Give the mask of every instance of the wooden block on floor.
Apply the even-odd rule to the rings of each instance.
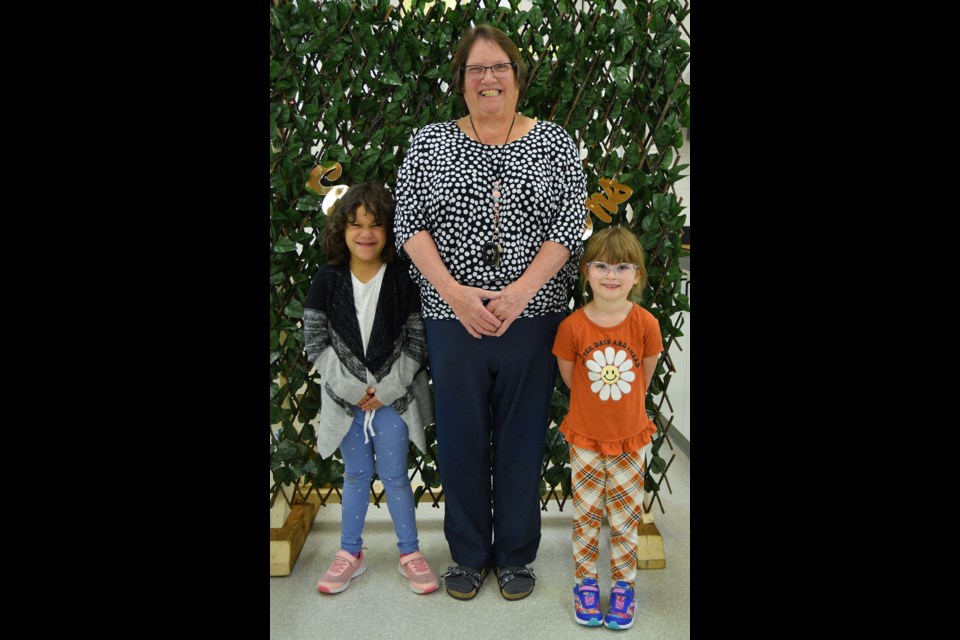
[[[270,527],[279,529],[282,528],[290,514],[290,507],[287,501],[282,494],[278,494],[273,505],[270,509],[271,522]]]
[[[638,570],[647,569],[665,569],[665,557],[662,537],[657,529],[656,523],[641,523],[638,528],[638,541],[637,564]]]
[[[270,576],[287,576],[291,573],[310,530],[319,508],[319,500],[313,495],[313,500],[308,498],[306,504],[295,504],[290,507],[290,513],[282,529],[270,528]]]

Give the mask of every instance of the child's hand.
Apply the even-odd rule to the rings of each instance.
[[[373,397],[361,404],[360,407],[363,411],[366,411],[378,409],[384,406],[377,398]]]
[[[361,410],[366,411],[378,409],[384,406],[375,396],[375,387],[368,387],[367,393],[358,404],[358,406]]]

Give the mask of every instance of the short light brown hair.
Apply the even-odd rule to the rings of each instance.
[[[356,221],[357,211],[361,205],[372,215],[375,221],[383,226],[386,232],[386,243],[380,257],[386,263],[392,263],[397,255],[393,225],[395,209],[394,197],[380,183],[361,183],[350,187],[335,203],[330,214],[326,219],[323,236],[323,246],[327,261],[335,266],[349,261],[350,253],[345,240],[345,231],[348,224]]]
[[[628,297],[633,298],[639,298],[647,284],[648,276],[645,266],[645,253],[639,240],[635,234],[624,226],[618,225],[606,228],[593,234],[588,240],[581,260],[582,288],[585,299],[593,298],[593,293],[586,275],[587,263],[596,261],[605,262],[609,264],[629,263],[638,265],[636,274],[640,276],[639,280],[631,290]]]
[[[454,54],[451,64],[453,86],[458,93],[463,93],[463,67],[472,48],[477,39],[484,39],[492,42],[506,52],[511,61],[515,63],[515,79],[518,89],[518,106],[524,101],[527,79],[527,68],[520,56],[520,52],[515,44],[504,32],[497,28],[486,24],[482,24],[475,27],[469,28],[464,32]]]

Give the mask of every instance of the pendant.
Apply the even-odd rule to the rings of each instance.
[[[483,257],[486,264],[496,269],[500,267],[500,260],[502,253],[502,247],[499,242],[494,242],[492,241],[485,244],[482,249]]]

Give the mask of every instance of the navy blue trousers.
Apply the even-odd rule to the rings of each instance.
[[[541,536],[539,486],[552,395],[558,371],[555,357],[551,352],[558,325],[566,314],[558,313],[532,318],[518,318],[502,337],[473,338],[458,320],[424,320],[434,390],[439,469],[445,500],[444,532],[454,563],[476,569],[527,565],[535,560]]]

